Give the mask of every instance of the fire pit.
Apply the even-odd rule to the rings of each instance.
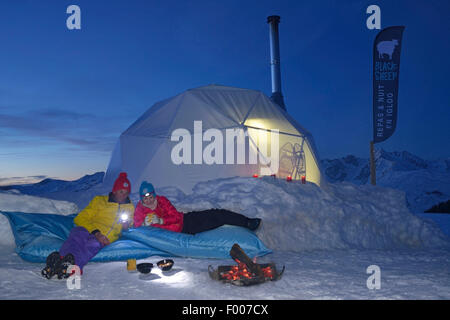
[[[230,252],[230,254],[237,264],[232,266],[219,266],[216,270],[210,265],[208,269],[209,274],[212,279],[240,286],[247,286],[262,283],[268,281],[280,280],[285,268],[284,265],[280,273],[278,272],[274,263],[258,264],[253,262],[245,253],[238,244],[234,244]]]

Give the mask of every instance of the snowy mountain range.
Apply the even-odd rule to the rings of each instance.
[[[380,149],[375,151],[376,171],[376,185],[400,190],[406,193],[407,204],[412,212],[423,212],[434,205],[450,200],[450,158],[431,161],[423,159],[406,151],[400,152],[390,152]],[[351,155],[342,158],[329,160],[325,159],[321,161],[322,167],[325,174],[329,182],[349,182],[359,185],[370,184],[370,168],[369,159],[359,158]]]
[[[433,206],[450,200],[450,158],[432,161],[422,159],[406,151],[400,152],[390,152],[380,149],[375,151],[377,185],[400,190],[406,192],[407,205],[412,212],[417,213],[423,212]],[[75,181],[69,181],[50,179],[46,179],[36,184],[3,186],[0,190],[17,190],[23,194],[40,196],[56,200],[65,200],[75,202],[81,209],[88,204],[92,196],[106,191],[101,189],[104,172],[98,172],[91,175],[87,175]],[[348,182],[358,185],[370,184],[370,178],[369,159],[359,158],[352,155],[337,159],[325,159],[321,161],[322,167],[328,181],[332,183]]]
[[[86,175],[81,178],[77,180],[71,181],[52,179],[49,178],[33,184],[16,185],[4,186],[0,186],[0,190],[9,190],[14,189],[19,191],[24,194],[33,195],[40,195],[48,193],[69,192],[79,192],[84,191],[102,182],[104,176],[104,172],[98,172],[91,175]]]
[[[93,196],[105,193],[101,188],[104,175],[104,172],[98,172],[91,175],[86,175],[77,180],[69,181],[54,179],[45,179],[37,183],[20,185],[0,186],[0,191],[11,193],[18,193],[28,195],[41,197],[56,200],[63,200],[73,202],[81,209],[87,205]]]

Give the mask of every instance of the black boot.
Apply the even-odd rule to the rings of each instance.
[[[69,274],[67,270],[70,265],[75,265],[75,259],[73,255],[69,253],[70,254],[68,254],[62,258],[60,266],[58,270],[57,269],[58,279],[68,278],[71,274]]]
[[[56,252],[53,252],[47,257],[46,262],[46,266],[41,272],[42,276],[46,277],[47,279],[51,279],[52,277],[58,273],[58,271],[61,267],[61,257],[58,251],[54,251]]]
[[[251,231],[255,231],[256,230],[260,227],[261,223],[262,220],[259,218],[249,218],[247,224],[247,228],[251,230]]]

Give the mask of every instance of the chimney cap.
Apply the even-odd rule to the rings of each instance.
[[[280,21],[280,16],[276,15],[271,15],[273,16],[268,16],[267,19],[267,23],[273,23],[271,22],[279,23]]]

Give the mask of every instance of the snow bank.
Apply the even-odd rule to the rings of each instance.
[[[304,184],[266,177],[257,179],[237,177],[235,178],[219,179],[197,184],[189,196],[175,191],[171,188],[166,194],[177,208],[184,212],[215,207],[229,209],[253,217],[263,218],[263,224],[257,234],[269,248],[276,250],[300,251],[322,249],[384,249],[450,247],[448,239],[437,226],[410,213],[406,205],[405,194],[401,191],[367,185],[359,186],[348,183],[329,184],[322,188],[310,183]],[[162,188],[158,193],[165,194],[166,190]]]
[[[406,205],[404,192],[397,190],[368,185],[359,186],[346,182],[326,185],[322,188],[310,183],[304,184],[266,177],[256,179],[252,178],[235,177],[235,178],[218,179],[200,183],[195,186],[192,193],[187,195],[175,187],[163,188],[155,187],[158,194],[167,196],[178,210],[185,212],[213,208],[224,208],[239,212],[251,217],[259,217],[263,219],[263,223],[257,233],[261,240],[272,250],[294,251],[299,252],[310,250],[339,249],[394,249],[417,248],[450,248],[449,240],[436,224],[428,219],[421,219],[409,211]],[[78,212],[78,207],[73,203],[10,193],[0,193],[0,210],[45,213],[69,214]],[[13,239],[9,224],[4,216],[0,214],[0,243],[13,244]],[[94,189],[85,190],[83,197],[94,196]],[[132,193],[131,200],[136,204],[139,199],[138,194]],[[70,198],[65,199],[73,199],[74,194],[69,194]],[[102,190],[99,186],[96,191]]]
[[[67,215],[75,213],[79,211],[78,207],[73,203],[66,201],[60,201],[37,197],[33,196],[23,195],[17,191],[11,190],[12,191],[0,192],[0,211],[6,211],[15,212],[13,211],[32,213],[43,213]],[[10,227],[8,219],[4,215],[0,214],[0,245],[11,246],[15,244],[13,234]]]

